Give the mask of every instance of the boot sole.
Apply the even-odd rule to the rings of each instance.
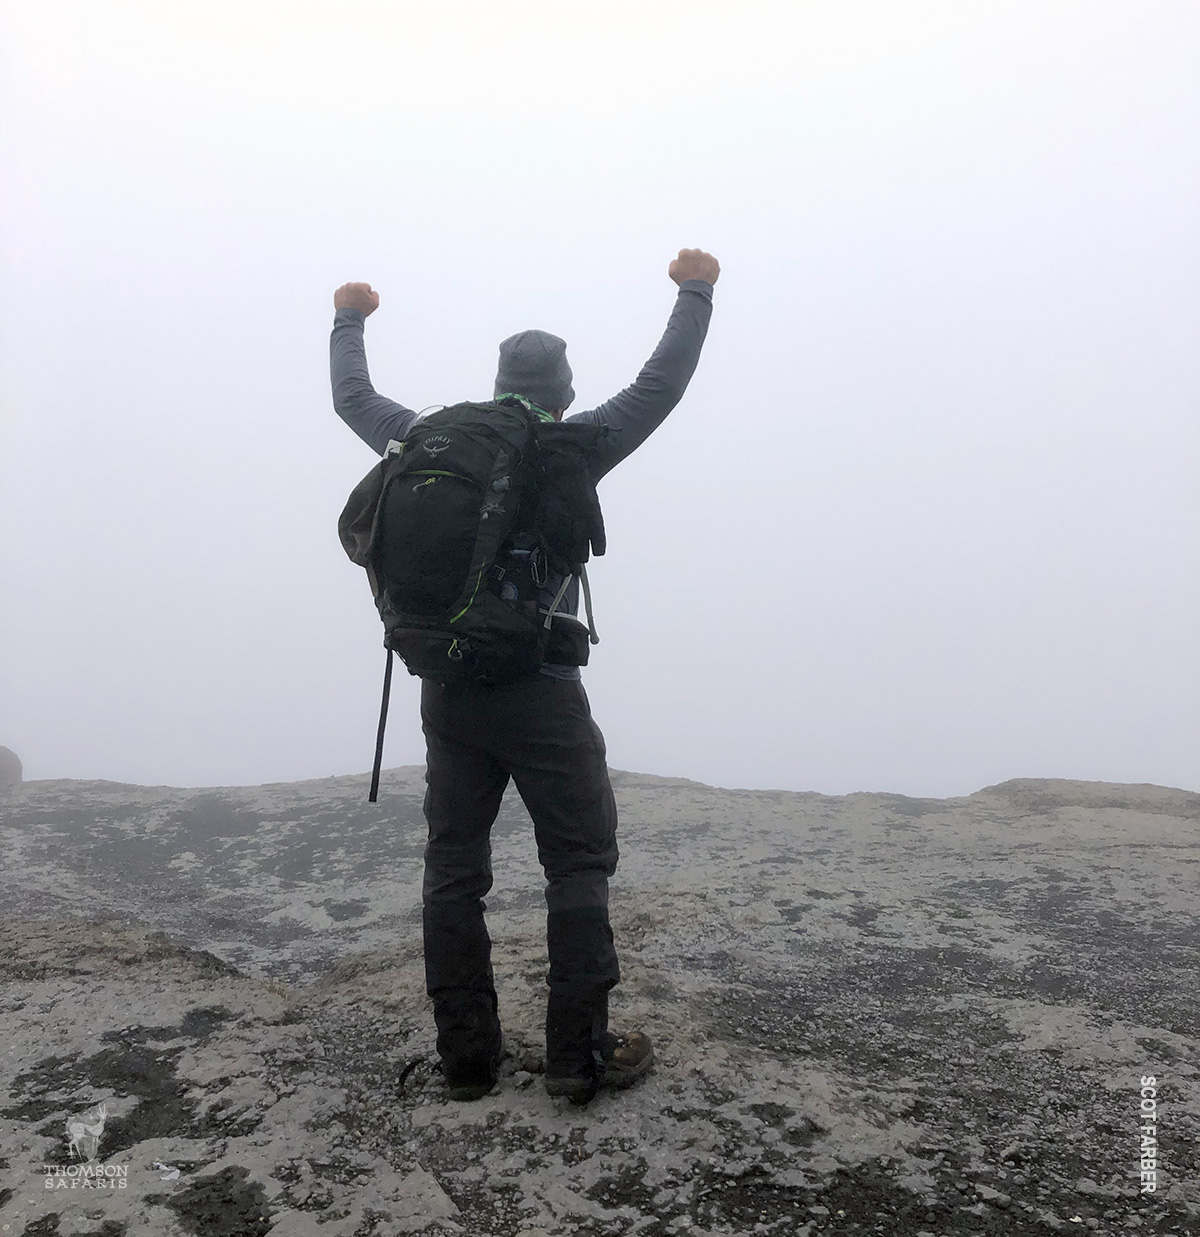
[[[485,1087],[481,1085],[473,1087],[449,1087],[449,1098],[454,1101],[465,1102],[478,1100],[487,1096],[497,1084],[493,1082]]]
[[[499,1065],[508,1056],[506,1039],[502,1030],[500,1050],[495,1063],[495,1072],[493,1078],[487,1085],[477,1084],[448,1087],[449,1098],[456,1101],[467,1102],[481,1099],[488,1095],[496,1086],[499,1080]]]
[[[635,1066],[615,1068],[611,1066],[607,1067],[599,1085],[599,1090],[623,1090],[630,1087],[650,1071],[654,1063],[654,1051],[652,1047],[645,1060]],[[581,1097],[587,1093],[590,1084],[588,1080],[574,1077],[564,1078],[556,1078],[546,1077],[543,1084],[548,1095],[556,1097]]]

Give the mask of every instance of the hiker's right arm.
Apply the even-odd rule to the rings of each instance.
[[[331,378],[335,410],[357,435],[382,456],[390,440],[403,438],[417,416],[416,412],[377,393],[371,383],[365,354],[364,337],[365,316],[378,304],[378,295],[370,292],[369,285],[347,284],[335,294],[335,320],[330,342]],[[364,288],[370,296],[357,294]]]

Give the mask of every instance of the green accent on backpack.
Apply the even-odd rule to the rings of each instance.
[[[481,569],[476,578],[476,582],[470,598],[468,600],[467,604],[459,613],[449,620],[452,624],[460,620],[466,614],[474,600],[478,592],[479,585],[482,581],[483,573]]]
[[[495,402],[511,400],[517,402],[539,417],[540,421],[553,423],[555,419],[553,415],[526,397],[515,393],[508,392],[495,396]]]

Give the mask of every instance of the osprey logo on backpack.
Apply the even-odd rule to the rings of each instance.
[[[444,435],[436,435],[425,440],[422,444],[422,449],[435,458],[442,452],[446,450],[451,444],[450,438]]]

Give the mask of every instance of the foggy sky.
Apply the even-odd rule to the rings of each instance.
[[[376,458],[332,412],[327,357],[335,286],[370,280],[383,298],[366,329],[376,389],[414,408],[490,396],[499,339],[530,326],[564,336],[581,411],[629,384],[659,339],[676,293],[665,269],[680,246],[707,248],[722,262],[708,341],[687,397],[658,431],[600,485],[610,552],[590,567],[600,641],[583,676],[613,766],[731,786],[952,795],[1020,775],[1200,786],[1200,429],[1200,10],[1190,3],[653,4],[456,3],[51,3],[4,6],[2,37],[0,376],[0,741],[23,757],[26,775],[185,784],[257,783],[362,771],[371,757],[384,652],[365,577],[340,551],[335,522],[347,494]],[[416,680],[397,669],[386,763],[421,762]]]

